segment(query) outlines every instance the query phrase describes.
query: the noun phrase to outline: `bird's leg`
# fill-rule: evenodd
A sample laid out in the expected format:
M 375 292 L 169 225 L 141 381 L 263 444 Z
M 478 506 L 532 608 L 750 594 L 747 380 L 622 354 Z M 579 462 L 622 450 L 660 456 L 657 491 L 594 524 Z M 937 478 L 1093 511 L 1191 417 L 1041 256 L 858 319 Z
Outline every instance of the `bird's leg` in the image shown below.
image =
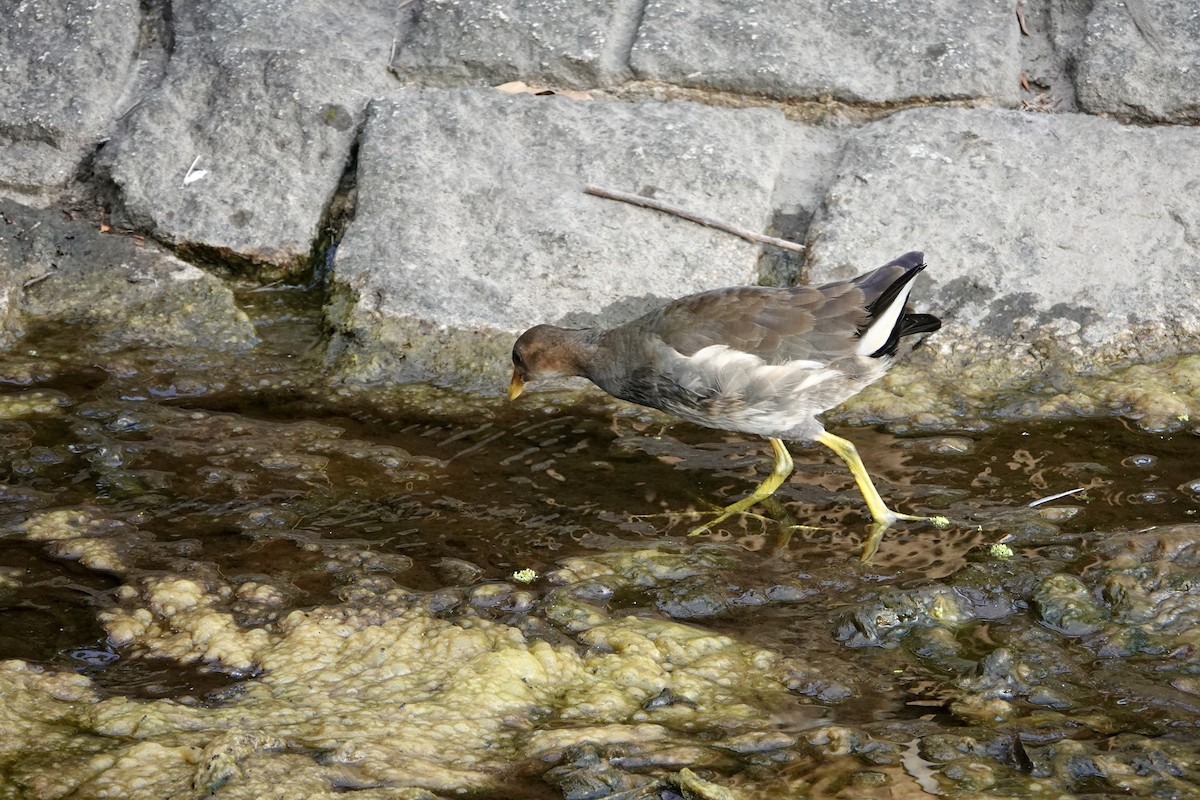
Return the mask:
M 889 526 L 887 522 L 872 521 L 869 527 L 868 536 L 864 543 L 860 561 L 865 564 L 870 564 L 878 549 L 884 534 Z
M 771 474 L 747 497 L 721 509 L 711 521 L 692 530 L 690 536 L 700 535 L 713 526 L 736 514 L 741 513 L 774 494 L 792 472 L 794 468 L 792 457 L 783 442 L 778 438 L 770 437 L 769 441 L 775 455 L 775 462 Z
M 816 440 L 838 455 L 848 466 L 865 500 L 874 522 L 884 528 L 900 520 L 915 520 L 920 521 L 933 520 L 934 518 L 909 515 L 896 512 L 888 508 L 877 491 L 853 443 L 828 432 L 823 432 Z

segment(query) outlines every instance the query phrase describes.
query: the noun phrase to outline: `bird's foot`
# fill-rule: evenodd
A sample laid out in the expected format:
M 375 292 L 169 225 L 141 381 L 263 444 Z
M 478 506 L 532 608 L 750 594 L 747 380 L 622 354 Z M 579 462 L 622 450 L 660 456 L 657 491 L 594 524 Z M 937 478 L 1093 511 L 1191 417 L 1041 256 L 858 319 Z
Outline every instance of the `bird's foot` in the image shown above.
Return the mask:
M 706 512 L 693 512 L 701 515 L 710 514 L 714 517 L 707 522 L 692 529 L 689 533 L 689 537 L 694 537 L 707 533 L 715 526 L 734 516 L 750 517 L 765 522 L 775 521 L 763 515 L 753 513 L 748 510 L 759 501 L 752 496 L 727 506 Z
M 704 512 L 698 512 L 701 513 L 714 514 L 713 519 L 692 529 L 688 534 L 689 537 L 699 536 L 709 532 L 712 527 L 724 521 L 737 512 L 762 519 L 766 518 L 743 511 L 739 512 L 722 509 L 716 511 Z
M 886 527 L 902 521 L 928 522 L 940 529 L 946 529 L 951 523 L 949 518 L 940 515 L 926 516 L 912 515 L 896 512 L 885 508 L 885 513 L 874 518 L 873 522 L 877 524 L 882 524 Z
M 722 510 L 710 511 L 703 511 L 691 509 L 686 511 L 669 511 L 641 514 L 629 514 L 628 518 L 634 520 L 665 520 L 668 526 L 673 526 L 684 521 L 708 514 L 720 514 Z M 714 524 L 724 518 L 719 517 L 706 525 Z
M 785 505 L 774 496 L 769 496 L 759 500 L 757 503 L 743 506 L 744 500 L 726 507 L 714 508 L 708 512 L 694 512 L 700 514 L 707 513 L 713 515 L 713 519 L 693 529 L 688 536 L 697 536 L 708 532 L 718 524 L 733 516 L 746 517 L 760 521 L 766 525 L 779 526 L 784 530 L 789 532 L 799 530 L 818 530 L 819 526 L 801 524 Z M 752 505 L 760 506 L 765 513 L 761 514 L 752 512 L 747 509 Z
M 693 510 L 678 512 L 662 512 L 647 514 L 630 515 L 631 519 L 641 520 L 658 519 L 664 519 L 668 520 L 668 526 L 672 526 L 686 519 L 692 519 L 711 515 L 712 519 L 691 529 L 687 536 L 698 536 L 708 532 L 715 526 L 734 516 L 741 516 L 751 518 L 766 523 L 772 523 L 777 520 L 742 509 L 730 510 L 731 506 L 709 510 Z
M 885 508 L 886 513 L 875 516 L 870 528 L 867 540 L 865 541 L 860 561 L 864 563 L 869 563 L 877 551 L 884 534 L 895 522 L 903 521 L 927 522 L 940 529 L 948 528 L 951 524 L 949 518 L 940 515 L 924 516 L 910 515 L 892 511 Z

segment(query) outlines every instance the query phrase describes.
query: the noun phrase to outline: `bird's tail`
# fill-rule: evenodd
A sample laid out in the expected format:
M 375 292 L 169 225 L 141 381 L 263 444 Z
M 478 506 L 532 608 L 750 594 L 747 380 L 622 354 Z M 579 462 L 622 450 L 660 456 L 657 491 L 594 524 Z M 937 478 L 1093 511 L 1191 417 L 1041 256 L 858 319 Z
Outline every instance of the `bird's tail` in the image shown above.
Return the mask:
M 866 307 L 868 318 L 866 325 L 859 333 L 860 339 L 856 350 L 858 354 L 876 358 L 894 355 L 901 337 L 913 334 L 936 331 L 941 327 L 941 321 L 932 315 L 908 313 L 906 307 L 913 280 L 925 267 L 922 252 L 910 252 L 855 280 L 870 301 Z

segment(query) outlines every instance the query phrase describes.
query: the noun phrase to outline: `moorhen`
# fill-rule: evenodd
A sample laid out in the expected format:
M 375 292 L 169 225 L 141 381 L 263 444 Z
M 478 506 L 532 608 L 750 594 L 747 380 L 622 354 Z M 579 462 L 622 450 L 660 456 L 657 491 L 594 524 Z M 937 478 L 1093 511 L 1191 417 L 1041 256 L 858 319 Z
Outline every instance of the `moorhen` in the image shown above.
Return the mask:
M 522 333 L 511 352 L 514 368 L 507 396 L 516 400 L 527 382 L 554 376 L 583 376 L 617 398 L 652 407 L 701 426 L 767 436 L 776 457 L 772 473 L 747 497 L 720 510 L 713 520 L 691 532 L 697 534 L 771 496 L 794 469 L 783 439 L 825 444 L 847 463 L 877 526 L 883 529 L 898 520 L 925 520 L 889 509 L 876 490 L 852 442 L 827 432 L 815 416 L 844 401 L 884 375 L 896 354 L 900 337 L 939 330 L 941 323 L 934 315 L 911 313 L 906 306 L 913 280 L 925 266 L 921 252 L 912 252 L 857 278 L 820 285 L 779 288 L 752 286 L 712 290 L 680 298 L 623 325 L 609 329 L 570 329 L 541 324 Z

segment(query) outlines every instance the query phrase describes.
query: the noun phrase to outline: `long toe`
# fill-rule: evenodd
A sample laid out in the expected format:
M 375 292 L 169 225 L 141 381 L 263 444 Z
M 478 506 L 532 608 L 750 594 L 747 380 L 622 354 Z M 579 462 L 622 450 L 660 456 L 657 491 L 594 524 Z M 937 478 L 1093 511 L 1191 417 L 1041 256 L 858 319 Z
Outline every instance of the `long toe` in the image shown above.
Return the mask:
M 752 518 L 766 523 L 775 522 L 771 518 L 751 512 L 745 508 L 734 508 L 741 503 L 707 512 L 692 512 L 694 513 L 714 515 L 712 519 L 694 528 L 689 532 L 688 536 L 698 536 L 708 532 L 717 525 L 735 516 Z
M 911 515 L 893 511 L 885 508 L 887 513 L 881 518 L 875 518 L 872 522 L 889 527 L 900 521 L 928 522 L 939 528 L 943 528 L 948 526 L 949 522 L 948 518 L 938 515 L 929 516 Z

